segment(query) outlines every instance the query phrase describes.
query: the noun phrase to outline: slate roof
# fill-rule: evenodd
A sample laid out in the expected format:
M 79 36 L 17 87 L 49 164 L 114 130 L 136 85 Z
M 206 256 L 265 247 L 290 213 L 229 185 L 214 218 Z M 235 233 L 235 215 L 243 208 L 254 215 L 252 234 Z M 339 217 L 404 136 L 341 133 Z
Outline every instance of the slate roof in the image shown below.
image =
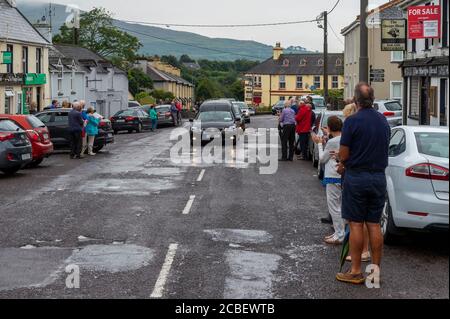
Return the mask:
M 82 47 L 71 45 L 54 45 L 55 49 L 66 58 L 74 59 L 77 64 L 82 68 L 86 69 L 86 70 L 90 67 L 97 67 L 97 73 L 108 73 L 108 68 L 114 68 L 115 73 L 120 74 L 125 74 L 125 71 L 115 66 L 110 62 L 103 57 L 96 53 L 88 49 Z M 57 54 L 56 52 L 52 54 Z
M 188 81 L 182 78 L 157 69 L 156 68 L 149 65 L 147 67 L 147 75 L 155 82 L 175 82 L 179 84 L 183 84 L 184 85 L 193 87 L 194 85 Z
M 245 73 L 247 74 L 278 75 L 323 75 L 324 68 L 323 67 L 323 54 L 318 53 L 316 54 L 304 53 L 306 54 L 282 54 L 278 60 L 270 58 Z M 344 54 L 338 53 L 329 53 L 328 70 L 329 75 L 344 75 Z
M 11 6 L 10 3 L 5 0 L 0 0 L 0 39 L 7 39 L 20 42 L 31 43 L 41 45 L 48 45 L 50 44 L 33 26 L 22 14 L 18 9 Z

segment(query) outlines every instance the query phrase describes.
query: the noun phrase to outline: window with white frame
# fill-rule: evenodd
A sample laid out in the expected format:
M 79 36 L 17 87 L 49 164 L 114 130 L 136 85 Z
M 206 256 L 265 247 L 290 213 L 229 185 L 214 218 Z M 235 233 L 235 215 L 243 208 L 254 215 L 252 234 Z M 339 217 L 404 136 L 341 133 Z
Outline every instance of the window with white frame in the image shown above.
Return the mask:
M 404 55 L 403 51 L 392 51 L 391 54 L 391 62 L 402 62 L 404 59 Z
M 279 78 L 279 88 L 282 89 L 286 89 L 286 79 L 285 75 L 280 75 Z
M 339 87 L 339 77 L 337 76 L 332 76 L 332 88 L 334 89 L 338 89 Z
M 390 97 L 391 99 L 401 101 L 402 99 L 403 93 L 402 95 L 403 87 L 403 82 L 401 81 L 391 81 L 390 90 Z
M 314 76 L 314 87 L 315 85 L 316 89 L 320 89 L 321 87 L 321 77 L 319 76 Z
M 301 76 L 297 76 L 296 79 L 296 88 L 299 89 L 303 89 L 303 77 Z

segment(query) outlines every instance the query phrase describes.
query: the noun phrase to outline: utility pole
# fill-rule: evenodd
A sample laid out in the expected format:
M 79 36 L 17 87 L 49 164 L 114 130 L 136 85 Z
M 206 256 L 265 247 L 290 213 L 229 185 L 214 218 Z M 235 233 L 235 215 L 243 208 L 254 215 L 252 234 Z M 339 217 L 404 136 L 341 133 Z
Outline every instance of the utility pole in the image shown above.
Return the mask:
M 360 76 L 359 77 L 359 81 L 369 83 L 369 69 L 368 46 L 368 35 L 367 18 L 368 14 L 367 12 L 368 4 L 368 0 L 361 0 L 360 5 L 360 51 L 359 72 Z
M 324 69 L 323 75 L 324 97 L 326 106 L 327 106 L 329 99 L 329 85 L 328 77 L 329 79 L 328 72 L 328 12 L 324 10 L 323 14 L 324 24 L 324 53 L 323 51 L 324 57 L 324 61 L 323 65 Z

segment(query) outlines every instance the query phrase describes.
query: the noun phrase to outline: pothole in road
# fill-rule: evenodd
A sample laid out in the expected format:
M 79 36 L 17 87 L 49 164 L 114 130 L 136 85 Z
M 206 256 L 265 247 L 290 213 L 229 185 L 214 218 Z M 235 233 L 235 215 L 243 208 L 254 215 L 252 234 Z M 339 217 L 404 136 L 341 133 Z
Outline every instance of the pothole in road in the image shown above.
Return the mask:
M 225 280 L 224 299 L 269 299 L 273 298 L 272 283 L 275 279 L 274 273 L 277 271 L 281 257 L 274 254 L 259 253 L 247 251 L 229 250 L 225 254 L 230 271 L 230 275 Z
M 204 232 L 210 235 L 213 241 L 217 241 L 226 242 L 234 244 L 257 244 L 270 242 L 274 238 L 268 232 L 260 230 L 252 230 L 230 229 L 213 229 L 211 230 L 204 230 Z
M 176 188 L 174 181 L 166 179 L 161 179 L 153 178 L 151 179 L 107 179 L 87 181 L 83 186 L 77 190 L 81 192 L 98 194 L 99 193 L 142 196 L 149 196 L 152 192 L 164 190 L 168 190 Z
M 80 267 L 81 271 L 91 271 L 117 273 L 122 272 L 133 271 L 149 265 L 155 254 L 155 250 L 141 246 L 124 244 L 116 242 L 112 245 L 91 245 L 80 249 L 49 247 L 3 248 L 0 249 L 0 291 L 5 291 L 23 288 L 39 288 L 47 286 L 59 279 L 64 270 L 67 265 L 76 265 Z

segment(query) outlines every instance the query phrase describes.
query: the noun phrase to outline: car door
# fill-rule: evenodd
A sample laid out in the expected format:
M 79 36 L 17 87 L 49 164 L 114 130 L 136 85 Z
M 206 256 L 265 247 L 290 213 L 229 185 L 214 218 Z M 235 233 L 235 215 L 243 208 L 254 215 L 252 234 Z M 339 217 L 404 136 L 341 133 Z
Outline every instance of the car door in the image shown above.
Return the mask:
M 53 112 L 45 112 L 43 113 L 37 114 L 36 116 L 39 120 L 45 124 L 49 132 L 50 138 L 50 139 L 53 143 L 53 136 L 56 134 L 55 129 Z
M 141 110 L 138 111 L 139 115 L 140 119 L 141 117 L 141 122 L 143 123 L 143 127 L 147 129 L 150 129 L 151 127 L 151 120 L 149 116 L 145 111 Z
M 389 160 L 389 164 L 386 170 L 386 173 L 388 181 L 391 185 L 391 191 L 394 191 L 394 194 L 390 194 L 391 201 L 395 197 L 395 193 L 401 191 L 402 185 L 402 180 L 404 179 L 406 166 L 407 165 L 405 160 L 407 143 L 406 138 L 406 132 L 402 129 L 393 129 L 391 135 L 388 152 Z M 395 203 L 391 203 L 392 208 L 396 207 Z M 389 191 L 389 184 L 388 189 Z
M 70 114 L 66 111 L 56 111 L 58 112 L 54 112 L 53 117 L 54 116 L 53 122 L 54 128 L 54 134 L 52 137 L 52 141 L 55 140 L 54 145 L 56 141 L 56 144 L 60 147 L 68 147 L 70 144 L 70 134 L 69 129 L 68 114 Z

